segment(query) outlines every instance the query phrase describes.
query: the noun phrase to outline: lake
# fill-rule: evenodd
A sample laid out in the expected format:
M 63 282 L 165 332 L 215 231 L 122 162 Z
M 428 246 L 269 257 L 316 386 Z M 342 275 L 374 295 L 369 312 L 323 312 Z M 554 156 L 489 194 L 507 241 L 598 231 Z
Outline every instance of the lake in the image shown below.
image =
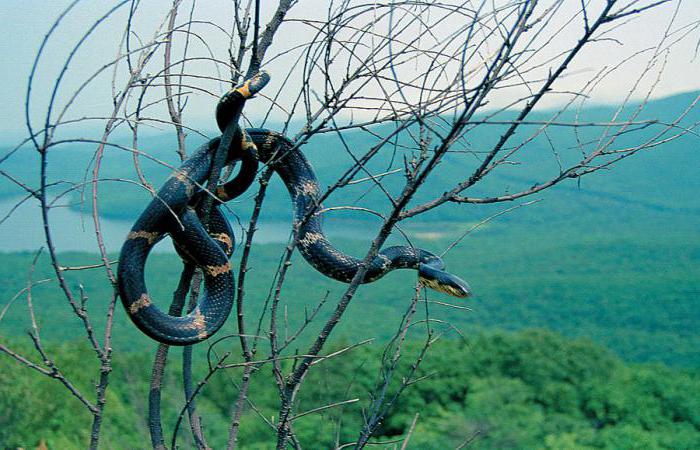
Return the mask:
M 46 245 L 39 203 L 35 200 L 28 200 L 17 208 L 0 226 L 0 252 L 33 252 Z M 91 213 L 87 210 L 82 212 L 66 207 L 57 207 L 50 210 L 49 219 L 56 250 L 60 252 L 76 251 L 97 252 L 98 248 Z M 118 253 L 124 240 L 133 223 L 130 221 L 101 218 L 101 228 L 108 253 Z M 277 243 L 286 242 L 290 235 L 291 222 L 260 222 L 255 239 L 255 243 Z M 341 236 L 347 239 L 367 239 L 367 234 L 361 227 L 345 225 L 342 220 L 334 220 L 325 228 L 328 236 Z M 18 202 L 20 198 L 5 198 L 0 201 L 0 219 L 4 218 Z M 168 237 L 156 246 L 153 251 L 171 253 L 175 251 Z M 232 223 L 237 242 L 241 242 L 243 234 L 240 224 Z

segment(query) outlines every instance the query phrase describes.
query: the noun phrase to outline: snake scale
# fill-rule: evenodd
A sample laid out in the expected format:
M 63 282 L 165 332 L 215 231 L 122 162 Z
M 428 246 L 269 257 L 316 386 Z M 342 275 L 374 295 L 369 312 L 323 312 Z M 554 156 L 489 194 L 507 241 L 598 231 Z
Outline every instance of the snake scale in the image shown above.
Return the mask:
M 262 89 L 269 80 L 267 73 L 261 72 L 224 95 L 217 105 L 216 114 L 217 123 L 222 133 L 230 123 L 237 127 L 225 163 L 240 162 L 241 168 L 234 179 L 218 187 L 214 195 L 218 200 L 211 209 L 207 228 L 202 223 L 205 191 L 202 186 L 208 178 L 213 164 L 213 156 L 222 138 L 215 138 L 203 145 L 173 173 L 139 217 L 128 234 L 121 250 L 118 274 L 118 291 L 130 319 L 146 334 L 157 341 L 172 345 L 190 345 L 209 338 L 224 324 L 232 308 L 235 293 L 234 278 L 229 260 L 234 248 L 234 236 L 229 224 L 217 205 L 244 193 L 254 180 L 259 163 L 270 165 L 285 184 L 292 200 L 294 224 L 299 224 L 297 247 L 306 261 L 322 274 L 342 282 L 351 282 L 361 265 L 361 260 L 341 252 L 328 241 L 323 232 L 320 215 L 314 213 L 322 208 L 319 203 L 320 187 L 311 165 L 289 139 L 277 132 L 256 128 L 242 129 L 237 125 L 245 101 Z M 204 289 L 196 307 L 186 316 L 175 316 L 165 313 L 152 302 L 146 287 L 144 271 L 149 252 L 168 233 L 172 238 L 177 251 L 183 259 L 197 265 L 203 273 Z M 441 258 L 425 250 L 403 246 L 393 246 L 381 250 L 368 266 L 362 283 L 370 283 L 397 269 L 408 268 L 417 270 L 422 285 L 458 297 L 468 297 L 471 292 L 468 284 L 456 276 L 444 271 L 444 264 Z

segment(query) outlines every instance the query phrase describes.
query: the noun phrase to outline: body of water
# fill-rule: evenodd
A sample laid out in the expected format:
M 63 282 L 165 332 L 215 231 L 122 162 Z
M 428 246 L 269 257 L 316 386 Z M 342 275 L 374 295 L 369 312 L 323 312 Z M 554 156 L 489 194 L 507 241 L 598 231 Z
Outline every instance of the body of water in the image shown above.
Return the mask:
M 0 199 L 0 220 L 13 211 L 0 226 L 0 252 L 33 252 L 45 245 L 45 237 L 39 203 L 35 199 L 28 200 L 12 211 L 21 199 L 15 198 Z M 60 252 L 76 251 L 89 252 L 99 252 L 91 213 L 88 211 L 82 212 L 66 207 L 57 207 L 50 210 L 49 221 L 56 250 Z M 132 221 L 101 218 L 101 226 L 104 242 L 108 252 L 113 253 L 119 252 L 124 239 L 133 225 Z M 255 243 L 275 243 L 286 242 L 290 236 L 291 222 L 264 222 L 259 224 L 255 237 Z M 342 219 L 328 222 L 337 222 L 327 227 L 327 235 L 354 239 L 367 239 L 367 233 L 360 227 L 343 224 Z M 155 247 L 154 252 L 175 252 L 168 237 Z M 241 243 L 243 234 L 241 226 L 232 221 L 236 242 Z

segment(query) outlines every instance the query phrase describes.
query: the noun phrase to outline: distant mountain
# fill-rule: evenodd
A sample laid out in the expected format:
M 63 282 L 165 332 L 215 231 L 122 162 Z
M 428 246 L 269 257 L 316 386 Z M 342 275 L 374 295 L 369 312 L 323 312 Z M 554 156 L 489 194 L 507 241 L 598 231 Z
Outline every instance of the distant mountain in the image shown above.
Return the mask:
M 700 215 L 700 203 L 694 194 L 700 190 L 700 178 L 696 173 L 700 163 L 700 137 L 693 133 L 660 146 L 646 150 L 606 170 L 578 180 L 570 180 L 535 197 L 545 200 L 540 206 L 522 209 L 502 219 L 508 221 L 539 222 L 566 221 L 584 216 L 602 223 L 635 220 L 697 220 Z M 489 196 L 518 191 L 546 180 L 558 173 L 559 166 L 579 160 L 582 149 L 589 152 L 600 140 L 605 127 L 580 128 L 552 126 L 523 147 L 509 164 L 500 168 L 468 192 L 469 196 Z M 114 180 L 137 180 L 132 153 L 117 147 L 109 147 L 102 165 L 100 191 L 100 213 L 106 217 L 132 220 L 137 216 L 150 197 L 148 192 L 137 184 Z M 440 165 L 414 200 L 413 204 L 435 197 L 469 175 L 478 162 L 475 154 L 488 150 L 505 129 L 505 125 L 482 125 L 469 132 Z M 353 160 L 338 136 L 329 134 L 314 137 L 302 150 L 313 163 L 322 186 L 331 185 Z M 67 180 L 78 185 L 89 179 L 95 144 L 67 144 L 53 149 L 49 156 L 49 181 Z M 368 181 L 343 189 L 330 198 L 328 205 L 358 205 L 386 212 L 390 205 L 383 193 Z M 473 222 L 505 207 L 502 205 L 454 205 L 448 204 L 421 217 L 420 221 L 443 222 Z M 655 119 L 667 123 L 687 108 L 699 93 L 695 92 L 655 100 L 648 103 L 636 121 Z M 38 160 L 35 152 L 26 147 L 0 164 L 0 169 L 33 186 L 37 184 Z M 138 146 L 140 151 L 174 167 L 180 165 L 174 150 L 176 143 L 174 134 L 142 136 Z M 411 156 L 402 145 L 410 142 L 405 132 L 394 145 L 387 146 L 366 169 L 374 174 L 401 167 L 405 156 Z M 291 212 L 288 196 L 282 184 L 276 180 L 270 188 L 263 217 L 269 220 L 288 220 Z M 595 106 L 577 112 L 566 112 L 557 118 L 557 122 L 610 122 L 617 111 L 613 106 Z M 354 156 L 360 155 L 377 142 L 377 138 L 368 132 L 356 130 L 343 133 L 343 139 Z M 657 133 L 663 125 L 655 124 L 622 136 L 610 148 L 619 148 L 637 145 Z M 141 166 L 148 180 L 155 186 L 159 186 L 172 169 L 141 156 Z M 240 217 L 247 217 L 257 185 L 253 185 L 246 195 L 229 205 Z M 700 119 L 700 107 L 696 106 L 679 125 L 663 136 L 672 136 L 683 127 L 696 126 Z M 3 176 L 0 180 L 0 197 L 21 195 L 21 189 Z M 508 145 L 512 146 L 524 142 L 540 125 L 523 125 Z M 397 195 L 403 184 L 402 175 L 398 173 L 383 177 L 387 190 Z M 329 220 L 356 219 L 377 220 L 367 214 L 343 212 L 334 214 Z M 550 120 L 556 111 L 540 111 L 527 118 L 533 122 Z M 205 140 L 201 136 L 190 135 L 187 142 L 190 153 Z M 371 129 L 376 136 L 386 134 L 393 125 L 387 124 Z M 631 105 L 619 114 L 618 123 L 635 111 L 637 105 Z M 489 120 L 507 120 L 513 115 L 507 111 Z M 116 139 L 116 144 L 131 147 L 130 139 Z M 54 192 L 60 193 L 69 186 L 63 183 L 54 188 Z M 72 198 L 75 203 L 80 197 L 76 193 Z

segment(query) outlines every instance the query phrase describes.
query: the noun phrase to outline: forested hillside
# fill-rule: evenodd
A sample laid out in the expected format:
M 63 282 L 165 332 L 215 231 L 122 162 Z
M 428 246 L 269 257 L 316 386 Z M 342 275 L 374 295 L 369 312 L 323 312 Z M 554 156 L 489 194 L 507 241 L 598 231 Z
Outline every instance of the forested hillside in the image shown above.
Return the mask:
M 515 330 L 531 327 L 549 328 L 571 336 L 588 337 L 608 347 L 629 361 L 657 361 L 679 366 L 700 367 L 700 311 L 696 305 L 700 288 L 700 245 L 695 227 L 679 223 L 670 229 L 653 226 L 592 228 L 583 235 L 579 229 L 521 226 L 506 223 L 487 226 L 469 237 L 446 255 L 447 268 L 471 282 L 476 297 L 465 300 L 455 300 L 433 292 L 428 293 L 429 302 L 449 302 L 470 310 L 456 309 L 436 303 L 428 303 L 430 316 L 443 319 L 470 335 L 476 330 L 497 328 Z M 413 271 L 399 271 L 360 289 L 337 333 L 355 340 L 370 338 L 386 339 L 393 334 L 413 294 L 416 278 Z M 296 255 L 282 297 L 282 307 L 286 307 L 292 329 L 328 292 L 328 303 L 321 311 L 320 317 L 327 317 L 344 288 L 343 284 L 324 277 Z M 33 295 L 43 335 L 51 339 L 72 340 L 80 326 L 52 281 L 33 288 Z M 246 301 L 250 326 L 255 326 L 270 289 L 284 244 L 266 244 L 253 247 Z M 175 254 L 153 254 L 147 266 L 147 281 L 154 300 L 165 308 L 175 288 L 182 264 Z M 6 302 L 26 285 L 32 254 L 0 254 L 0 297 Z M 88 308 L 95 316 L 103 312 L 111 293 L 101 268 L 66 273 L 73 287 L 84 286 L 89 295 Z M 120 305 L 115 322 L 115 345 L 120 350 L 131 351 L 135 344 L 153 346 L 128 320 Z M 0 325 L 0 337 L 21 336 L 30 325 L 25 303 L 21 296 L 8 311 Z M 66 266 L 81 266 L 100 263 L 95 254 L 64 254 L 60 259 Z M 443 239 L 417 239 L 415 245 L 440 253 L 451 242 Z M 337 241 L 341 248 L 355 255 L 362 255 L 369 243 L 358 241 Z M 34 280 L 51 279 L 52 273 L 45 253 L 33 275 Z M 222 333 L 235 331 L 235 321 L 230 320 Z M 455 234 L 465 229 L 455 224 L 452 229 L 440 228 Z M 418 227 L 415 234 L 430 233 Z M 237 253 L 234 257 L 234 267 L 238 266 Z
M 433 345 L 415 378 L 428 377 L 410 386 L 383 425 L 375 442 L 402 442 L 413 420 L 418 416 L 408 449 L 452 449 L 470 441 L 467 448 L 482 449 L 582 449 L 595 448 L 694 449 L 700 447 L 700 397 L 700 375 L 695 371 L 674 370 L 660 366 L 628 365 L 588 340 L 568 340 L 550 332 L 535 330 L 513 334 L 496 333 L 473 335 L 463 341 L 440 340 Z M 80 448 L 87 439 L 89 416 L 57 381 L 27 375 L 27 369 L 6 358 L 0 358 L 0 438 L 3 448 L 33 448 L 42 440 L 52 449 Z M 371 394 L 379 381 L 382 346 L 373 343 L 324 362 L 312 371 L 300 397 L 299 412 L 346 400 L 360 399 L 355 403 L 302 416 L 294 422 L 297 438 L 307 448 L 327 448 L 356 439 L 362 424 L 362 408 L 368 408 Z M 107 448 L 146 448 L 148 440 L 145 416 L 151 353 L 139 349 L 117 356 L 108 402 L 104 434 Z M 267 365 L 255 374 L 249 395 L 258 412 L 249 408 L 244 415 L 240 444 L 247 449 L 268 449 L 275 433 L 260 416 L 274 420 L 278 395 Z M 198 408 L 212 449 L 225 447 L 231 402 L 237 390 L 234 373 L 218 373 L 199 396 Z M 94 373 L 91 356 L 84 346 L 54 343 L 50 347 L 58 362 L 83 388 L 92 382 L 87 374 Z M 168 443 L 181 403 L 178 361 L 174 360 L 166 377 L 164 423 Z M 406 363 L 398 367 L 393 390 L 420 348 L 419 342 L 402 349 Z M 181 448 L 191 448 L 189 433 L 182 433 Z M 194 372 L 199 376 L 206 374 L 206 364 L 200 361 Z

